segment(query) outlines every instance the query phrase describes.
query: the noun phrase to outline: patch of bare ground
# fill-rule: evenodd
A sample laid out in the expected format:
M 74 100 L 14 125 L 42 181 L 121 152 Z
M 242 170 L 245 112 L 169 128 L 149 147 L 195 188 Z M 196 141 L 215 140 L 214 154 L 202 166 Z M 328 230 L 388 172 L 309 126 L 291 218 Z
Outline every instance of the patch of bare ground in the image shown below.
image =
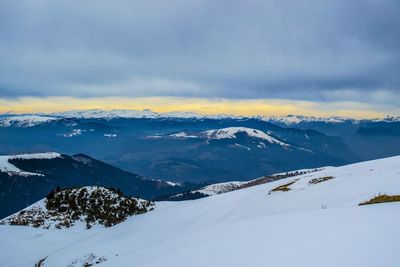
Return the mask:
M 400 202 L 400 195 L 394 195 L 380 194 L 375 197 L 367 201 L 363 202 L 359 204 L 360 206 L 365 205 L 378 204 L 382 203 L 395 202 Z
M 294 183 L 298 181 L 298 179 L 295 180 L 290 182 L 279 186 L 271 190 L 270 191 L 269 193 L 280 191 L 285 192 L 291 190 L 289 187 L 294 184 Z
M 309 181 L 309 184 L 316 184 L 327 181 L 335 178 L 332 176 L 326 176 L 324 177 L 315 178 Z

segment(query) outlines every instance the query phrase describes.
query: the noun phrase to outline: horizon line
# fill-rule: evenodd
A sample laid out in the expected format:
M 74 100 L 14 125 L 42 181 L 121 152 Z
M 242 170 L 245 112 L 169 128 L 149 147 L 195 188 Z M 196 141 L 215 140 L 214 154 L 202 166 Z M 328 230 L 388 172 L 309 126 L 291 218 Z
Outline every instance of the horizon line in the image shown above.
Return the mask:
M 242 99 L 208 98 L 164 97 L 100 97 L 94 98 L 54 97 L 22 97 L 11 99 L 0 98 L 0 114 L 46 114 L 71 111 L 103 110 L 107 111 L 118 110 L 124 110 L 137 111 L 150 110 L 157 113 L 186 112 L 195 113 L 201 115 L 223 115 L 249 117 L 261 116 L 262 117 L 280 117 L 294 115 L 325 118 L 328 117 L 338 117 L 360 119 L 369 119 L 391 117 L 396 117 L 400 116 L 400 107 L 383 105 L 374 103 L 346 102 L 324 102 L 284 99 Z

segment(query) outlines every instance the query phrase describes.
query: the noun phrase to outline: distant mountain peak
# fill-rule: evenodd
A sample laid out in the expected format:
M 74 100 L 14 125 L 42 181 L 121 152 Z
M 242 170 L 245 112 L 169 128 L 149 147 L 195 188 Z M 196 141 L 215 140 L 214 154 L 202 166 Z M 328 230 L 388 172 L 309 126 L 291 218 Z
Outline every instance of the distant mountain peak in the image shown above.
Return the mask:
M 51 113 L 23 114 L 11 114 L 9 113 L 0 115 L 0 127 L 8 127 L 12 126 L 17 127 L 31 127 L 64 119 L 103 119 L 107 120 L 120 119 L 139 119 L 143 118 L 148 119 L 167 119 L 165 118 L 178 119 L 234 119 L 238 120 L 243 119 L 253 119 L 265 121 L 273 123 L 288 124 L 286 125 L 297 124 L 303 122 L 314 122 L 337 123 L 349 122 L 354 123 L 358 123 L 364 121 L 400 121 L 400 117 L 391 116 L 387 116 L 383 118 L 369 119 L 356 119 L 345 117 L 336 116 L 326 117 L 321 117 L 298 115 L 274 116 L 245 116 L 221 114 L 208 115 L 204 115 L 192 112 L 168 112 L 160 113 L 147 109 L 141 110 L 119 109 L 108 110 L 98 109 L 89 109 L 87 110 L 75 110 Z
M 356 123 L 360 121 L 352 118 L 344 117 L 337 116 L 325 117 L 305 116 L 303 115 L 289 115 L 285 116 L 277 116 L 265 117 L 264 120 L 271 122 L 287 124 L 296 124 L 304 122 L 316 122 L 335 123 L 351 122 Z
M 25 114 L 23 115 L 3 115 L 0 119 L 0 127 L 8 127 L 12 126 L 19 127 L 32 127 L 41 124 L 48 123 L 52 121 L 58 120 L 58 118 L 46 115 L 34 114 Z
M 224 128 L 215 130 L 209 130 L 204 132 L 206 136 L 210 138 L 211 139 L 233 139 L 237 138 L 237 134 L 241 133 L 245 133 L 248 136 L 253 138 L 257 138 L 265 140 L 272 144 L 278 144 L 282 146 L 289 146 L 289 145 L 277 139 L 269 134 L 257 129 L 250 128 L 246 127 L 226 127 L 228 128 Z

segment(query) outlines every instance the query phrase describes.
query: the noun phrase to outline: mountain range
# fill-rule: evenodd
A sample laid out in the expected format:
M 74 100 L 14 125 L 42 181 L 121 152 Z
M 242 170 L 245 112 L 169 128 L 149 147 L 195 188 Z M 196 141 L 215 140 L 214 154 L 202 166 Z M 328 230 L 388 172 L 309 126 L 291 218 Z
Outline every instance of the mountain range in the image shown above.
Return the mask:
M 247 180 L 270 174 L 302 168 L 313 168 L 329 165 L 336 166 L 376 158 L 396 155 L 400 153 L 400 118 L 388 118 L 368 120 L 359 120 L 336 117 L 328 118 L 320 118 L 300 116 L 272 117 L 251 117 L 220 115 L 205 116 L 187 112 L 159 113 L 148 110 L 141 111 L 121 110 L 88 110 L 46 114 L 4 114 L 0 116 L 0 153 L 5 155 L 22 153 L 55 151 L 70 155 L 82 153 L 128 171 L 151 178 L 179 182 L 221 182 L 235 180 Z

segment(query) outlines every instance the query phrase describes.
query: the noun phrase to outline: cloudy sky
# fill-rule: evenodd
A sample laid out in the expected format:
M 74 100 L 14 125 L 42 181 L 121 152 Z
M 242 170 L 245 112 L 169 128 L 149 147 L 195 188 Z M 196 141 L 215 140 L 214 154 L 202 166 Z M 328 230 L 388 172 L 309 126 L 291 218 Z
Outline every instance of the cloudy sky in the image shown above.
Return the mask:
M 0 112 L 46 111 L 73 108 L 139 108 L 146 107 L 165 111 L 180 110 L 210 111 L 241 113 L 302 113 L 370 116 L 387 114 L 400 115 L 400 0 L 304 0 L 292 1 L 284 0 L 244 1 L 172 0 L 168 1 L 100 0 L 37 0 L 27 1 L 1 0 L 0 5 Z

